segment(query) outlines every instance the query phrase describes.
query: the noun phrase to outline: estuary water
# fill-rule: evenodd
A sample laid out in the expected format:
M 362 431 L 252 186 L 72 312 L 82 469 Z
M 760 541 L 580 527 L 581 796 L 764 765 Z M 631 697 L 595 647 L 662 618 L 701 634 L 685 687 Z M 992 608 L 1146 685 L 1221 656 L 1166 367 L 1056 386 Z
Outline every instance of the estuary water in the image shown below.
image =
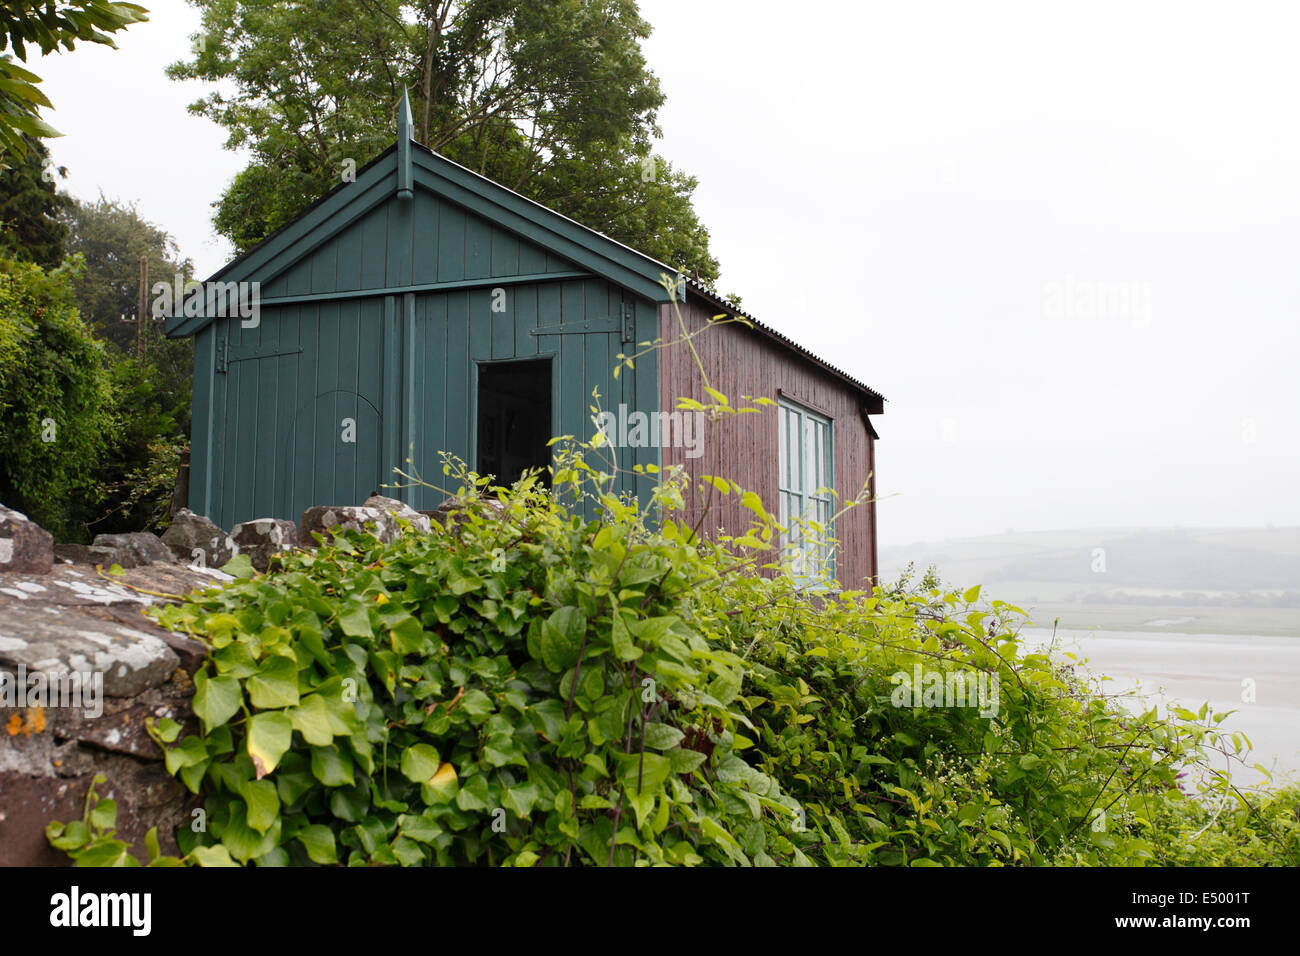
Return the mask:
M 1220 726 L 1228 731 L 1244 733 L 1254 746 L 1244 765 L 1216 756 L 1214 766 L 1230 770 L 1237 785 L 1253 785 L 1264 781 L 1264 775 L 1252 765 L 1262 763 L 1274 773 L 1275 784 L 1282 778 L 1300 779 L 1300 638 L 1108 631 L 1056 630 L 1057 656 L 1072 652 L 1091 672 L 1112 678 L 1101 685 L 1105 694 L 1122 695 L 1124 705 L 1139 711 L 1158 705 L 1162 714 L 1171 701 L 1195 712 L 1208 700 L 1212 712 L 1234 711 Z M 1041 650 L 1053 642 L 1051 629 L 1026 628 L 1021 632 L 1026 646 Z

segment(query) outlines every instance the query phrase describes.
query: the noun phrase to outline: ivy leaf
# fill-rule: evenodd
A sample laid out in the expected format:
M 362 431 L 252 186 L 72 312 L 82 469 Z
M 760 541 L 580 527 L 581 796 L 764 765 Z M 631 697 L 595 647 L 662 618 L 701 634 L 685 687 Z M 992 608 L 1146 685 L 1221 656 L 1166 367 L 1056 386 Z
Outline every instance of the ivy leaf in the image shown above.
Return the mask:
M 400 655 L 419 653 L 426 651 L 429 641 L 424 629 L 418 620 L 412 616 L 408 615 L 390 628 L 391 645 L 394 652 Z
M 239 865 L 232 858 L 226 847 L 222 845 L 214 846 L 198 846 L 194 848 L 190 855 L 200 867 L 234 867 Z
M 400 761 L 401 771 L 407 779 L 417 783 L 428 783 L 437 772 L 440 764 L 440 760 L 438 752 L 435 748 L 427 744 L 420 743 L 407 748 L 402 752 Z
M 318 781 L 329 787 L 350 786 L 354 785 L 353 767 L 351 759 L 336 747 L 312 747 L 311 764 L 312 773 Z
M 279 841 L 280 823 L 278 814 L 275 815 L 272 826 L 262 833 L 250 826 L 247 820 L 245 803 L 237 800 L 230 803 L 230 817 L 221 836 L 221 842 L 236 861 L 245 862 L 268 853 L 276 847 Z
M 447 762 L 442 764 L 438 771 L 421 789 L 422 798 L 428 804 L 446 803 L 456 796 L 459 788 L 457 775 L 455 769 L 451 763 Z
M 197 765 L 207 760 L 209 756 L 206 746 L 201 738 L 192 735 L 185 738 L 180 745 L 166 750 L 164 755 L 165 763 L 168 773 L 175 775 L 185 768 Z
M 485 810 L 490 807 L 490 799 L 489 790 L 486 778 L 481 773 L 469 778 L 460 789 L 455 801 L 457 806 L 463 811 Z
M 521 819 L 528 816 L 534 806 L 540 799 L 540 792 L 536 784 L 530 781 L 505 788 L 502 797 L 502 804 Z
M 259 780 L 274 769 L 291 744 L 293 727 L 290 718 L 282 712 L 272 711 L 257 714 L 251 717 L 248 724 L 247 751 L 254 765 L 256 776 Z
M 90 819 L 92 826 L 102 830 L 111 830 L 115 828 L 117 809 L 116 802 L 111 799 L 105 799 L 98 802 L 91 812 Z
M 212 656 L 219 674 L 236 678 L 246 678 L 258 672 L 258 664 L 254 659 L 247 644 L 243 642 L 236 642 L 216 650 Z
M 255 573 L 249 554 L 241 553 L 235 555 L 223 566 L 219 570 L 237 579 L 251 579 Z
M 277 654 L 264 661 L 257 674 L 249 678 L 247 682 L 251 703 L 256 707 L 262 709 L 277 709 L 293 706 L 299 704 L 298 675 L 298 667 L 295 659 Z
M 474 718 L 484 718 L 495 709 L 492 699 L 482 691 L 477 689 L 464 696 L 461 705 L 461 709 Z
M 233 677 L 209 677 L 205 668 L 197 672 L 194 677 L 195 691 L 192 701 L 192 708 L 203 724 L 205 733 L 210 733 L 214 727 L 224 724 L 240 709 L 242 702 L 242 692 L 239 681 Z
M 305 741 L 312 746 L 327 746 L 331 744 L 335 733 L 328 705 L 324 697 L 317 692 L 302 698 L 300 705 L 291 709 L 289 714 L 293 729 L 302 734 Z
M 333 864 L 337 863 L 337 850 L 334 832 L 327 826 L 319 824 L 314 824 L 303 828 L 297 833 L 297 838 L 303 845 L 311 861 L 323 865 Z
M 368 611 L 364 606 L 354 605 L 345 612 L 339 616 L 338 623 L 341 630 L 346 636 L 365 638 L 373 638 L 374 634 Z
M 175 741 L 182 727 L 180 723 L 170 718 L 163 718 L 153 725 L 156 736 L 162 743 L 171 743 Z
M 140 865 L 129 852 L 129 845 L 122 841 L 113 839 L 90 847 L 76 857 L 76 867 L 131 867 Z
M 248 826 L 263 834 L 272 826 L 279 817 L 280 809 L 280 801 L 275 784 L 268 780 L 247 781 L 240 790 L 241 795 L 245 798 L 247 806 L 246 818 Z
M 551 743 L 557 743 L 561 736 L 566 720 L 564 714 L 564 705 L 557 698 L 549 698 L 535 704 L 528 709 L 528 715 L 536 730 Z

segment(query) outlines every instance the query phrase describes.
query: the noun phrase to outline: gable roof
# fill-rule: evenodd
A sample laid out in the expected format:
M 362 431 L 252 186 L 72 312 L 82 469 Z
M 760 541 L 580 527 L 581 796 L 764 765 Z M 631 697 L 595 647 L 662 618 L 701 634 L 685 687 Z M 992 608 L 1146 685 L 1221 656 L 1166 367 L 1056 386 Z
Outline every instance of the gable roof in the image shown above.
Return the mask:
M 694 279 L 686 278 L 685 283 L 689 294 L 693 294 L 708 304 L 732 315 L 741 316 L 751 323 L 754 331 L 776 342 L 785 348 L 795 352 L 810 362 L 868 396 L 866 411 L 872 414 L 882 414 L 885 397 L 862 382 L 798 344 L 774 328 L 763 323 L 753 316 L 739 308 Z
M 414 141 L 409 104 L 405 91 L 399 112 L 398 141 L 360 168 L 352 182 L 342 182 L 255 246 L 236 257 L 208 278 L 207 282 L 271 281 L 352 223 L 391 198 L 410 199 L 415 184 L 544 247 L 598 275 L 660 304 L 675 300 L 663 283 L 664 277 L 677 277 L 677 288 L 725 312 L 746 318 L 754 331 L 793 352 L 855 389 L 866 398 L 866 412 L 882 414 L 884 396 L 730 303 L 694 279 L 681 277 L 680 271 L 491 180 Z M 164 325 L 167 336 L 176 337 L 194 334 L 216 319 L 214 308 L 204 308 L 204 316 L 170 316 Z

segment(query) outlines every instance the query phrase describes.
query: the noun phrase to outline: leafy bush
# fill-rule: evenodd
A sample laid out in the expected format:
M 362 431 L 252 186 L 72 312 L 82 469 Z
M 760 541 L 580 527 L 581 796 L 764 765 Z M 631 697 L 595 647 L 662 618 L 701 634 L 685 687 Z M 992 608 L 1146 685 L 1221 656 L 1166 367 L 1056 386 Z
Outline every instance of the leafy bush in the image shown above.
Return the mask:
M 104 448 L 110 427 L 111 391 L 101 348 L 79 317 L 71 295 L 71 279 L 80 265 L 75 258 L 48 273 L 33 264 L 0 260 L 0 501 L 21 511 L 60 537 L 79 534 L 73 513 L 92 485 L 87 463 L 96 461 Z
M 168 396 L 160 391 L 152 353 L 143 363 L 130 356 L 116 356 L 109 368 L 113 399 L 107 446 L 92 470 L 94 481 L 93 495 L 83 509 L 83 520 L 93 534 L 164 529 L 168 522 L 182 451 L 189 446 L 172 413 L 165 406 Z M 110 354 L 118 351 L 111 343 L 105 347 Z

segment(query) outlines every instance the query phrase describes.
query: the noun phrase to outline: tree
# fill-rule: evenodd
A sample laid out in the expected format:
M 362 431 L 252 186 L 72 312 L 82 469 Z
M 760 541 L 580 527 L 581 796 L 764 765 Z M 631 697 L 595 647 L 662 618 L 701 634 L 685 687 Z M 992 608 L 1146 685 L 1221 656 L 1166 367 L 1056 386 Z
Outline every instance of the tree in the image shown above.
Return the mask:
M 229 148 L 250 147 L 254 159 L 217 202 L 215 224 L 241 251 L 261 240 L 338 182 L 348 159 L 360 165 L 388 147 L 394 135 L 396 106 L 404 87 L 410 86 L 417 140 L 445 156 L 591 227 L 711 283 L 719 270 L 689 198 L 697 182 L 652 152 L 663 95 L 639 48 L 650 29 L 632 0 L 332 0 L 286 5 L 266 0 L 191 0 L 204 14 L 193 58 L 169 66 L 169 76 L 233 85 L 234 93 L 214 92 L 190 106 L 229 130 Z
M 61 538 L 83 535 L 75 516 L 83 502 L 94 494 L 90 465 L 98 460 L 112 428 L 112 395 L 101 346 L 78 316 L 70 281 L 80 263 L 75 259 L 47 273 L 37 265 L 0 259 L 0 501 L 21 511 Z
M 147 256 L 150 284 L 157 281 L 172 283 L 178 274 L 186 281 L 193 275 L 193 263 L 181 255 L 178 245 L 169 234 L 140 216 L 135 205 L 108 199 L 101 195 L 95 202 L 72 201 L 63 211 L 62 224 L 68 236 L 67 249 L 69 254 L 81 254 L 85 260 L 85 270 L 74 282 L 74 290 L 83 317 L 99 336 L 125 351 L 135 350 L 137 324 L 130 320 L 138 308 L 138 265 L 140 256 Z M 166 339 L 151 332 L 149 342 L 151 350 Z
M 78 41 L 97 43 L 116 48 L 110 34 L 120 31 L 130 24 L 147 20 L 147 10 L 135 4 L 101 0 L 6 0 L 0 6 L 0 165 L 8 154 L 22 158 L 27 148 L 25 137 L 48 137 L 62 135 L 37 115 L 40 107 L 52 108 L 50 101 L 37 87 L 41 77 L 16 65 L 13 58 L 26 62 L 28 45 L 38 47 L 42 56 L 62 47 L 70 52 Z
M 63 260 L 67 228 L 61 217 L 74 203 L 68 195 L 57 193 L 54 176 L 66 177 L 66 168 L 55 169 L 50 163 L 49 151 L 41 141 L 24 135 L 25 151 L 14 165 L 0 170 L 0 256 L 13 259 L 34 262 L 45 269 L 52 269 Z
M 146 350 L 142 360 L 136 357 L 137 322 L 121 320 L 138 311 L 138 265 L 141 254 L 147 257 L 150 281 L 173 282 L 176 275 L 187 281 L 194 271 L 190 259 L 183 258 L 172 236 L 140 216 L 135 206 L 101 197 L 95 202 L 74 202 L 65 213 L 69 252 L 84 261 L 84 270 L 71 280 L 71 290 L 85 320 L 106 344 L 105 354 L 113 398 L 109 441 L 92 470 L 95 482 L 94 507 L 86 510 L 83 520 L 93 532 L 133 531 L 156 525 L 170 499 L 179 449 L 188 441 L 191 414 L 193 363 L 193 339 L 167 339 L 154 322 L 145 320 Z

